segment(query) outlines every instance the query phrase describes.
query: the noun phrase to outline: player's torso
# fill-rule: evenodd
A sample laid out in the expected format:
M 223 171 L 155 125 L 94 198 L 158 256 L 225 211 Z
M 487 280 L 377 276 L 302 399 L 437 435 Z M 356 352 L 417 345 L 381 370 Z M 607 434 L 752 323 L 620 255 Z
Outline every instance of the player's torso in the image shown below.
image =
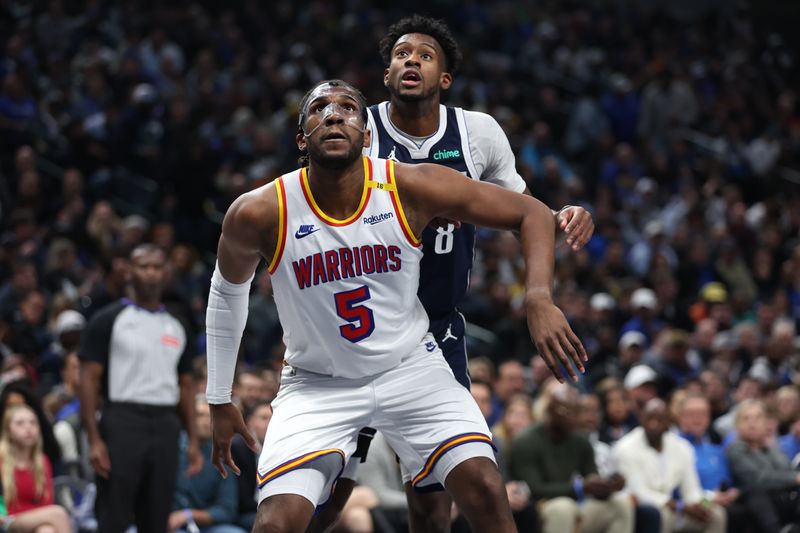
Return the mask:
M 472 159 L 464 114 L 461 109 L 440 106 L 440 123 L 436 134 L 420 143 L 397 130 L 390 121 L 388 101 L 370 107 L 369 127 L 371 131 L 370 155 L 410 164 L 423 163 L 433 163 L 449 167 L 474 179 L 479 179 Z M 422 238 L 424 255 L 421 265 L 419 297 L 432 320 L 449 316 L 462 299 L 468 287 L 475 240 L 475 226 L 465 223 L 458 229 L 451 224 L 439 229 L 425 228 Z
M 288 363 L 303 369 L 324 374 L 351 377 L 372 375 L 392 367 L 418 344 L 427 330 L 427 318 L 416 295 L 421 249 L 413 243 L 393 189 L 392 179 L 387 177 L 389 162 L 365 157 L 365 188 L 358 210 L 346 220 L 331 219 L 318 208 L 309 187 L 305 171 L 296 171 L 281 177 L 277 186 L 283 212 L 277 264 L 270 265 L 278 310 L 284 330 Z

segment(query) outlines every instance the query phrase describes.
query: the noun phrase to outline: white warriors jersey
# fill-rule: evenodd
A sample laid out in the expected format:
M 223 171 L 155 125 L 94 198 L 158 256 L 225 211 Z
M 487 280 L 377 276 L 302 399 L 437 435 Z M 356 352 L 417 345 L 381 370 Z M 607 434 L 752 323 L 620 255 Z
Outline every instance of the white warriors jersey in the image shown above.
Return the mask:
M 343 220 L 332 219 L 320 210 L 310 190 L 306 168 L 282 176 L 276 182 L 280 215 L 278 245 L 269 267 L 273 283 L 275 300 L 284 332 L 286 364 L 315 373 L 348 378 L 371 376 L 395 367 L 420 344 L 428 329 L 428 318 L 417 296 L 422 246 L 409 227 L 396 191 L 393 161 L 363 157 L 365 182 L 360 204 L 353 215 Z

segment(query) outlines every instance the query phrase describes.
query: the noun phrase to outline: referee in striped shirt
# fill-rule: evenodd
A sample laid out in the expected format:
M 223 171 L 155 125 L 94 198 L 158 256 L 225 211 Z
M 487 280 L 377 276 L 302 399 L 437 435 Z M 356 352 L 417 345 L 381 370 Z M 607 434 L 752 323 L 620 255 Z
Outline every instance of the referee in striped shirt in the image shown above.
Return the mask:
M 154 245 L 144 244 L 131 252 L 132 297 L 106 306 L 93 316 L 85 332 L 80 352 L 81 366 L 80 395 L 82 421 L 89 437 L 91 463 L 96 474 L 97 496 L 95 509 L 99 530 L 105 533 L 123 533 L 132 521 L 137 525 L 138 533 L 165 533 L 173 500 L 178 457 L 178 446 L 181 421 L 189 437 L 189 475 L 196 473 L 202 465 L 194 423 L 194 393 L 192 381 L 192 345 L 182 324 L 164 308 L 161 298 L 167 278 L 166 254 Z M 102 414 L 98 422 L 97 411 L 102 398 Z

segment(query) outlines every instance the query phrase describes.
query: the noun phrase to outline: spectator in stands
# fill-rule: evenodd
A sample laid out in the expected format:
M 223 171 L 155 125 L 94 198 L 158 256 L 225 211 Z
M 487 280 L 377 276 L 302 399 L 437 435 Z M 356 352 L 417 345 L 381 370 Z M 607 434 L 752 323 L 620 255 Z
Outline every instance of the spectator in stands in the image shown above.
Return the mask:
M 491 427 L 492 436 L 499 453 L 507 457 L 509 456 L 510 448 L 515 437 L 533 422 L 533 407 L 532 402 L 529 396 L 524 394 L 515 394 L 508 401 L 500 421 Z
M 736 416 L 736 430 L 739 438 L 727 449 L 727 455 L 735 482 L 741 488 L 743 498 L 758 525 L 758 530 L 767 533 L 776 533 L 783 530 L 783 526 L 800 523 L 800 508 L 797 504 L 797 497 L 800 486 L 800 473 L 792 469 L 789 461 L 780 450 L 768 445 L 769 431 L 767 427 L 764 405 L 758 400 L 746 400 L 739 406 Z
M 492 415 L 490 419 L 490 427 L 500 420 L 508 402 L 514 394 L 526 394 L 526 385 L 524 369 L 523 365 L 517 361 L 506 361 L 498 366 L 497 377 L 494 383 L 493 391 L 494 393 Z
M 52 467 L 58 472 L 61 464 L 61 450 L 55 438 L 52 427 L 39 399 L 28 384 L 24 381 L 13 381 L 5 386 L 0 393 L 0 419 L 5 416 L 6 411 L 17 405 L 26 405 L 36 414 L 40 433 L 43 443 L 43 451 L 48 458 Z
M 783 385 L 791 382 L 790 375 L 792 365 L 791 356 L 795 353 L 794 342 L 796 335 L 794 323 L 790 320 L 776 320 L 771 334 L 764 347 L 765 355 L 756 359 L 748 374 L 766 384 Z
M 3 497 L 9 517 L 3 520 L 3 526 L 12 532 L 29 533 L 51 532 L 56 533 L 69 533 L 71 529 L 69 517 L 64 509 L 54 504 L 54 493 L 52 467 L 49 460 L 42 450 L 42 439 L 36 414 L 27 405 L 17 405 L 8 409 L 3 416 L 3 432 L 0 441 L 0 480 L 2 484 Z
M 728 531 L 744 531 L 748 523 L 749 515 L 740 500 L 740 491 L 734 486 L 725 452 L 721 445 L 712 443 L 708 435 L 710 424 L 710 405 L 707 398 L 696 393 L 688 393 L 677 406 L 678 427 L 681 436 L 691 444 L 695 453 L 695 464 L 701 486 L 709 500 L 725 508 L 728 519 Z
M 689 346 L 687 333 L 681 330 L 672 329 L 663 331 L 658 337 L 656 350 L 658 351 L 657 360 L 653 362 L 653 367 L 659 377 L 659 393 L 663 394 L 677 387 L 681 387 L 689 379 L 696 378 L 699 372 L 696 366 L 700 361 L 689 361 Z
M 779 435 L 786 435 L 797 416 L 800 411 L 800 392 L 796 385 L 785 385 L 777 390 L 774 399 L 776 405 L 779 425 L 778 430 Z
M 580 519 L 581 529 L 586 531 L 632 532 L 634 510 L 630 498 L 618 492 L 625 486 L 625 479 L 618 475 L 605 478 L 598 475 L 591 443 L 578 429 L 574 415 L 579 409 L 579 397 L 575 389 L 567 385 L 558 385 L 549 401 L 544 422 L 523 430 L 512 443 L 510 470 L 513 478 L 526 482 L 530 489 L 532 498 L 539 500 L 544 532 L 560 532 L 573 530 Z
M 785 435 L 781 437 L 779 442 L 782 450 L 792 464 L 797 465 L 800 461 L 800 410 L 795 415 L 793 422 L 789 427 L 789 432 Z
M 735 430 L 735 418 L 738 410 L 738 406 L 747 400 L 761 399 L 763 387 L 760 381 L 752 377 L 744 376 L 739 382 L 733 395 L 732 402 L 733 405 L 729 412 L 717 419 L 714 424 L 715 431 L 723 438 Z
M 623 334 L 629 331 L 637 331 L 643 334 L 646 338 L 648 343 L 652 343 L 657 333 L 666 326 L 664 322 L 658 318 L 658 302 L 655 294 L 651 289 L 645 288 L 639 288 L 632 293 L 630 299 L 630 304 L 633 314 L 632 318 L 622 326 L 621 333 Z
M 612 444 L 618 440 L 632 429 L 638 425 L 637 419 L 632 407 L 632 402 L 628 391 L 623 387 L 619 385 L 614 385 L 602 394 L 603 419 L 599 431 L 599 439 L 608 444 Z
M 642 362 L 644 351 L 647 346 L 647 339 L 640 331 L 628 331 L 620 337 L 618 344 L 618 356 L 610 359 L 606 366 L 606 375 L 617 378 L 621 381 L 623 380 L 632 367 Z
M 729 390 L 729 386 L 728 381 L 712 370 L 705 370 L 700 375 L 700 379 L 703 389 L 703 394 L 710 404 L 712 422 L 730 410 L 730 401 L 728 396 Z
M 687 441 L 668 431 L 670 422 L 666 404 L 660 399 L 655 398 L 647 403 L 642 413 L 642 426 L 633 430 L 614 446 L 614 456 L 621 472 L 627 480 L 627 488 L 637 501 L 658 507 L 661 512 L 661 533 L 671 533 L 675 531 L 704 531 L 708 533 L 721 533 L 725 531 L 726 517 L 724 509 L 716 504 L 704 501 L 704 496 L 695 467 L 694 451 Z
M 648 401 L 657 397 L 659 392 L 658 384 L 659 376 L 653 368 L 643 364 L 632 367 L 625 376 L 624 385 L 631 399 L 631 407 L 635 413 L 640 413 Z
M 226 478 L 221 477 L 209 460 L 205 461 L 199 472 L 189 474 L 190 459 L 187 454 L 188 440 L 184 434 L 181 438 L 181 442 L 177 473 L 177 480 L 172 511 L 168 520 L 168 530 L 186 533 L 244 533 L 243 529 L 235 525 L 237 518 L 238 490 L 236 477 L 230 472 Z M 212 442 L 210 408 L 204 396 L 198 395 L 195 402 L 196 429 L 201 451 L 204 457 L 210 457 Z M 252 491 L 251 498 L 256 494 Z
M 258 371 L 250 370 L 242 370 L 237 375 L 233 385 L 233 396 L 235 400 L 240 406 L 243 412 L 253 407 L 260 402 L 273 400 L 268 395 L 266 383 Z

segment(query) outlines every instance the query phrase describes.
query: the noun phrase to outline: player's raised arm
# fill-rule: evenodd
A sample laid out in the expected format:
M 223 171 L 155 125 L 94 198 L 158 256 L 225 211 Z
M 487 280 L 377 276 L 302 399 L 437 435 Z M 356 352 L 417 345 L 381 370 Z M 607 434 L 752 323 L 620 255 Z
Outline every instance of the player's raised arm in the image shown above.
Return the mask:
M 225 463 L 238 475 L 239 471 L 229 452 L 234 433 L 240 433 L 252 449 L 256 450 L 256 444 L 246 427 L 238 408 L 231 403 L 231 389 L 235 371 L 237 356 L 248 313 L 249 290 L 257 266 L 262 255 L 269 258 L 274 252 L 278 229 L 278 204 L 275 185 L 270 185 L 245 194 L 235 201 L 226 214 L 218 247 L 217 264 L 212 278 L 206 317 L 208 374 L 207 397 L 211 409 L 213 436 L 212 462 L 222 476 L 226 476 Z
M 526 306 L 529 329 L 534 343 L 553 374 L 562 382 L 563 378 L 558 366 L 559 362 L 573 379 L 577 379 L 571 361 L 582 371 L 587 355 L 581 343 L 568 324 L 563 314 L 552 302 L 555 222 L 550 209 L 535 198 L 505 190 L 497 186 L 469 179 L 457 172 L 437 165 L 397 165 L 396 173 L 399 193 L 408 215 L 410 225 L 415 232 L 420 232 L 429 221 L 436 217 L 451 218 L 486 227 L 519 231 L 526 267 Z

